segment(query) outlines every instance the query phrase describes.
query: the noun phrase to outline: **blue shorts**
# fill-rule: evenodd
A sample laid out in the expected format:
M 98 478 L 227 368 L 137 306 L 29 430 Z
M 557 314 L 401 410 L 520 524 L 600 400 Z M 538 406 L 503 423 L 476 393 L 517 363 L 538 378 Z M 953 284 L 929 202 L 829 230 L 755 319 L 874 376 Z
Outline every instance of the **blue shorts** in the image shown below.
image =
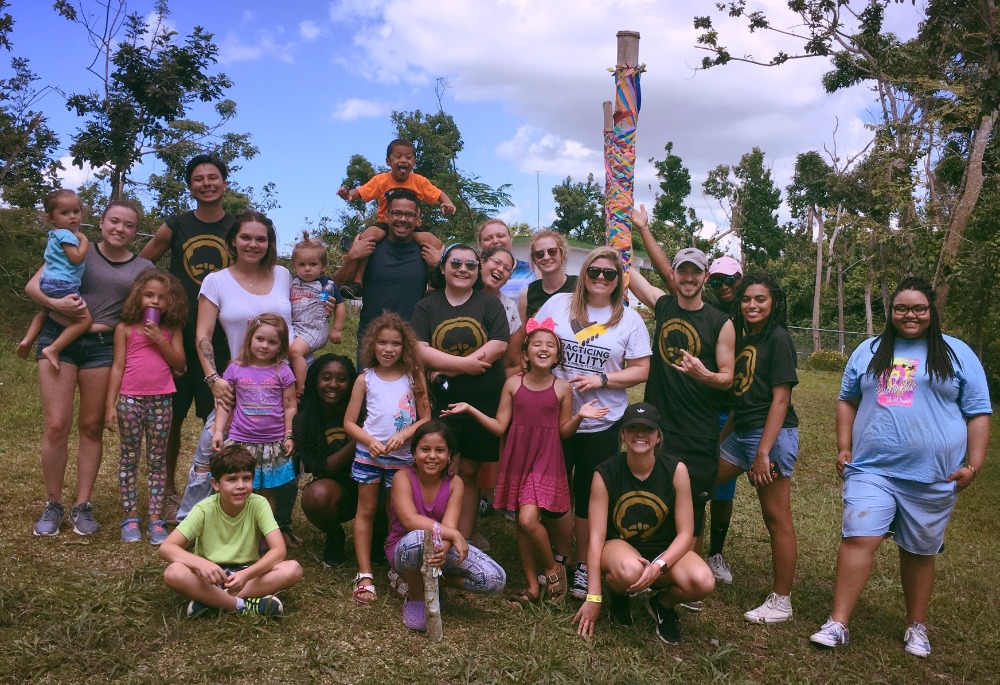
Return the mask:
M 39 287 L 43 294 L 51 298 L 56 299 L 62 298 L 71 295 L 80 295 L 81 282 L 77 281 L 70 281 L 43 277 L 39 279 Z
M 885 536 L 891 529 L 896 544 L 905 551 L 919 555 L 935 555 L 942 551 L 946 527 L 957 498 L 957 482 L 923 483 L 858 471 L 847 467 L 844 478 L 842 532 L 842 537 Z
M 114 331 L 109 331 L 85 333 L 70 343 L 59 355 L 60 362 L 64 362 L 75 366 L 79 369 L 103 368 L 112 366 L 113 358 Z M 44 358 L 41 354 L 41 350 L 52 344 L 61 333 L 65 327 L 55 322 L 51 318 L 47 318 L 39 335 L 36 347 L 36 361 Z
M 351 478 L 359 484 L 375 484 L 382 483 L 384 488 L 391 488 L 393 477 L 397 471 L 412 464 L 412 456 L 407 459 L 382 455 L 374 458 L 367 450 L 359 446 L 356 450 L 356 455 L 351 470 Z
M 720 457 L 729 463 L 745 471 L 750 472 L 763 431 L 763 427 L 740 433 L 734 432 L 730 434 L 720 447 Z M 772 463 L 777 463 L 781 476 L 789 477 L 793 474 L 799 445 L 798 428 L 782 428 L 769 453 L 769 458 Z

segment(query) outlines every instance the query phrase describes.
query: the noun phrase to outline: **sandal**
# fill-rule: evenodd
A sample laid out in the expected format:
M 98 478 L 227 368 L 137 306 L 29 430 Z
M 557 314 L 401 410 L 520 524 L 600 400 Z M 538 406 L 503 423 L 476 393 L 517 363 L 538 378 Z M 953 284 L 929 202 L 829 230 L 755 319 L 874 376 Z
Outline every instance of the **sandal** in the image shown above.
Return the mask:
M 405 599 L 407 598 L 408 590 L 408 583 L 398 574 L 391 568 L 388 570 L 388 576 L 390 583 L 390 587 L 396 591 Z
M 353 595 L 353 599 L 355 603 L 362 606 L 366 606 L 371 604 L 377 600 L 377 593 L 373 582 L 374 576 L 370 573 L 364 573 L 358 572 L 353 580 L 354 586 Z M 363 599 L 364 595 L 370 595 L 369 599 Z M 368 583 L 362 584 L 367 579 Z
M 285 524 L 278 527 L 283 535 L 286 547 L 297 548 L 303 544 L 303 540 L 292 531 L 290 524 Z
M 565 599 L 567 592 L 567 574 L 565 564 L 557 563 L 555 573 L 545 575 L 547 582 L 545 591 L 547 601 L 556 604 L 561 604 Z
M 540 589 L 538 595 L 532 595 L 528 589 L 524 589 L 517 594 L 509 596 L 506 601 L 509 608 L 523 610 L 532 605 L 540 603 L 544 590 Z

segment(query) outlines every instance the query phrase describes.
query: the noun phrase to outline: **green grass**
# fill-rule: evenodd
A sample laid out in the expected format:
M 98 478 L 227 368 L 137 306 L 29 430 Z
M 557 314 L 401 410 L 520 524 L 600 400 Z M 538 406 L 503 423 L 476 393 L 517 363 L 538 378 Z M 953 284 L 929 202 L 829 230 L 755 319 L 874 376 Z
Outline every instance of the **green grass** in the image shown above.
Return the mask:
M 93 538 L 80 538 L 67 531 L 51 539 L 34 539 L 29 533 L 44 501 L 37 453 L 41 435 L 40 409 L 33 364 L 14 358 L 12 340 L 4 340 L 0 356 L 0 528 L 6 533 L 0 544 L 0 681 L 43 683 L 161 682 L 502 683 L 980 683 L 997 681 L 996 656 L 1000 648 L 1000 617 L 995 586 L 1000 544 L 995 521 L 995 444 L 979 479 L 959 499 L 939 564 L 929 623 L 934 653 L 925 661 L 904 655 L 901 644 L 903 608 L 895 548 L 888 542 L 879 552 L 872 577 L 851 622 L 853 645 L 835 652 L 811 649 L 807 639 L 829 613 L 840 516 L 840 482 L 834 473 L 834 401 L 840 380 L 837 374 L 803 371 L 793 398 L 801 420 L 801 448 L 793 492 L 794 518 L 799 540 L 799 563 L 793 595 L 796 617 L 791 623 L 763 627 L 744 623 L 741 612 L 760 603 L 769 591 L 770 565 L 767 537 L 752 490 L 743 479 L 738 486 L 735 518 L 725 552 L 737 577 L 734 585 L 718 587 L 701 615 L 683 615 L 684 645 L 672 649 L 657 641 L 640 603 L 635 603 L 636 626 L 629 630 L 614 629 L 603 619 L 593 643 L 580 641 L 569 624 L 577 603 L 518 614 L 505 610 L 500 601 L 450 593 L 443 610 L 445 642 L 433 645 L 401 626 L 401 602 L 388 590 L 383 567 L 377 567 L 378 603 L 363 609 L 350 602 L 352 567 L 329 572 L 319 565 L 321 537 L 296 511 L 295 527 L 307 544 L 291 553 L 306 569 L 302 584 L 283 595 L 288 615 L 279 622 L 223 616 L 200 620 L 182 619 L 183 601 L 161 585 L 162 564 L 148 544 L 126 546 L 118 541 L 117 441 L 109 435 L 94 504 L 103 529 Z M 496 516 L 485 519 L 482 526 L 515 589 L 521 585 L 511 524 Z M 181 473 L 187 469 L 197 430 L 193 417 L 188 423 Z M 75 473 L 69 466 L 66 497 L 71 496 Z M 339 350 L 353 355 L 353 334 Z

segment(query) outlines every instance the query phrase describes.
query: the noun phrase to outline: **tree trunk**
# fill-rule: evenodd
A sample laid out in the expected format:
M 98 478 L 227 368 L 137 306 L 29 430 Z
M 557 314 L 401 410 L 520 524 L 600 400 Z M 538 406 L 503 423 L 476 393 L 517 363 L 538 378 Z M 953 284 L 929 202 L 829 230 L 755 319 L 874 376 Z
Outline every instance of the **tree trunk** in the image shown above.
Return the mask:
M 823 264 L 824 227 L 821 212 L 815 211 L 815 206 L 809 206 L 807 221 L 811 231 L 814 216 L 816 220 L 818 229 L 816 238 L 817 242 L 815 281 L 812 322 L 813 330 L 813 352 L 821 351 L 820 320 L 820 310 Z
M 846 354 L 845 349 L 845 334 L 844 330 L 845 326 L 843 288 L 843 264 L 842 259 L 837 257 L 837 275 L 838 273 L 837 288 L 838 322 L 838 340 L 839 350 L 841 354 Z
M 421 566 L 421 571 L 423 579 L 425 603 L 426 627 L 429 640 L 433 642 L 440 642 L 443 638 L 443 629 L 440 611 L 439 588 L 439 581 L 428 561 L 435 553 L 434 535 L 432 530 L 426 530 L 424 535 L 423 554 L 423 562 Z
M 996 110 L 989 115 L 983 118 L 976 132 L 962 184 L 959 200 L 952 213 L 946 232 L 933 282 L 937 295 L 936 301 L 940 318 L 944 321 L 950 286 L 950 274 L 956 262 L 963 232 L 975 208 L 984 181 L 983 160 L 998 114 Z

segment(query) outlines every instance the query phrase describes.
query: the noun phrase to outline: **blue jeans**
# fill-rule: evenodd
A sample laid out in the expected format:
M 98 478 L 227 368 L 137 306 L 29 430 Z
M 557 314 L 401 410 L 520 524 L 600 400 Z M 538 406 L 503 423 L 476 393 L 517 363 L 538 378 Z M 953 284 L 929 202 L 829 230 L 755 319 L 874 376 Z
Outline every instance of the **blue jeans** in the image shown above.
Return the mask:
M 444 575 L 456 575 L 464 578 L 464 586 L 467 591 L 479 594 L 499 594 L 503 589 L 506 582 L 505 572 L 501 566 L 485 553 L 476 547 L 469 545 L 466 559 L 460 563 L 458 552 L 452 547 L 448 552 L 442 568 Z M 422 564 L 424 530 L 415 530 L 408 533 L 398 541 L 393 552 L 393 566 L 398 573 L 405 570 L 419 571 Z
M 211 445 L 216 412 L 213 408 L 207 418 L 194 455 L 187 483 L 177 516 L 178 520 L 183 520 L 197 503 L 212 494 L 211 475 L 209 468 L 210 460 L 213 453 Z

